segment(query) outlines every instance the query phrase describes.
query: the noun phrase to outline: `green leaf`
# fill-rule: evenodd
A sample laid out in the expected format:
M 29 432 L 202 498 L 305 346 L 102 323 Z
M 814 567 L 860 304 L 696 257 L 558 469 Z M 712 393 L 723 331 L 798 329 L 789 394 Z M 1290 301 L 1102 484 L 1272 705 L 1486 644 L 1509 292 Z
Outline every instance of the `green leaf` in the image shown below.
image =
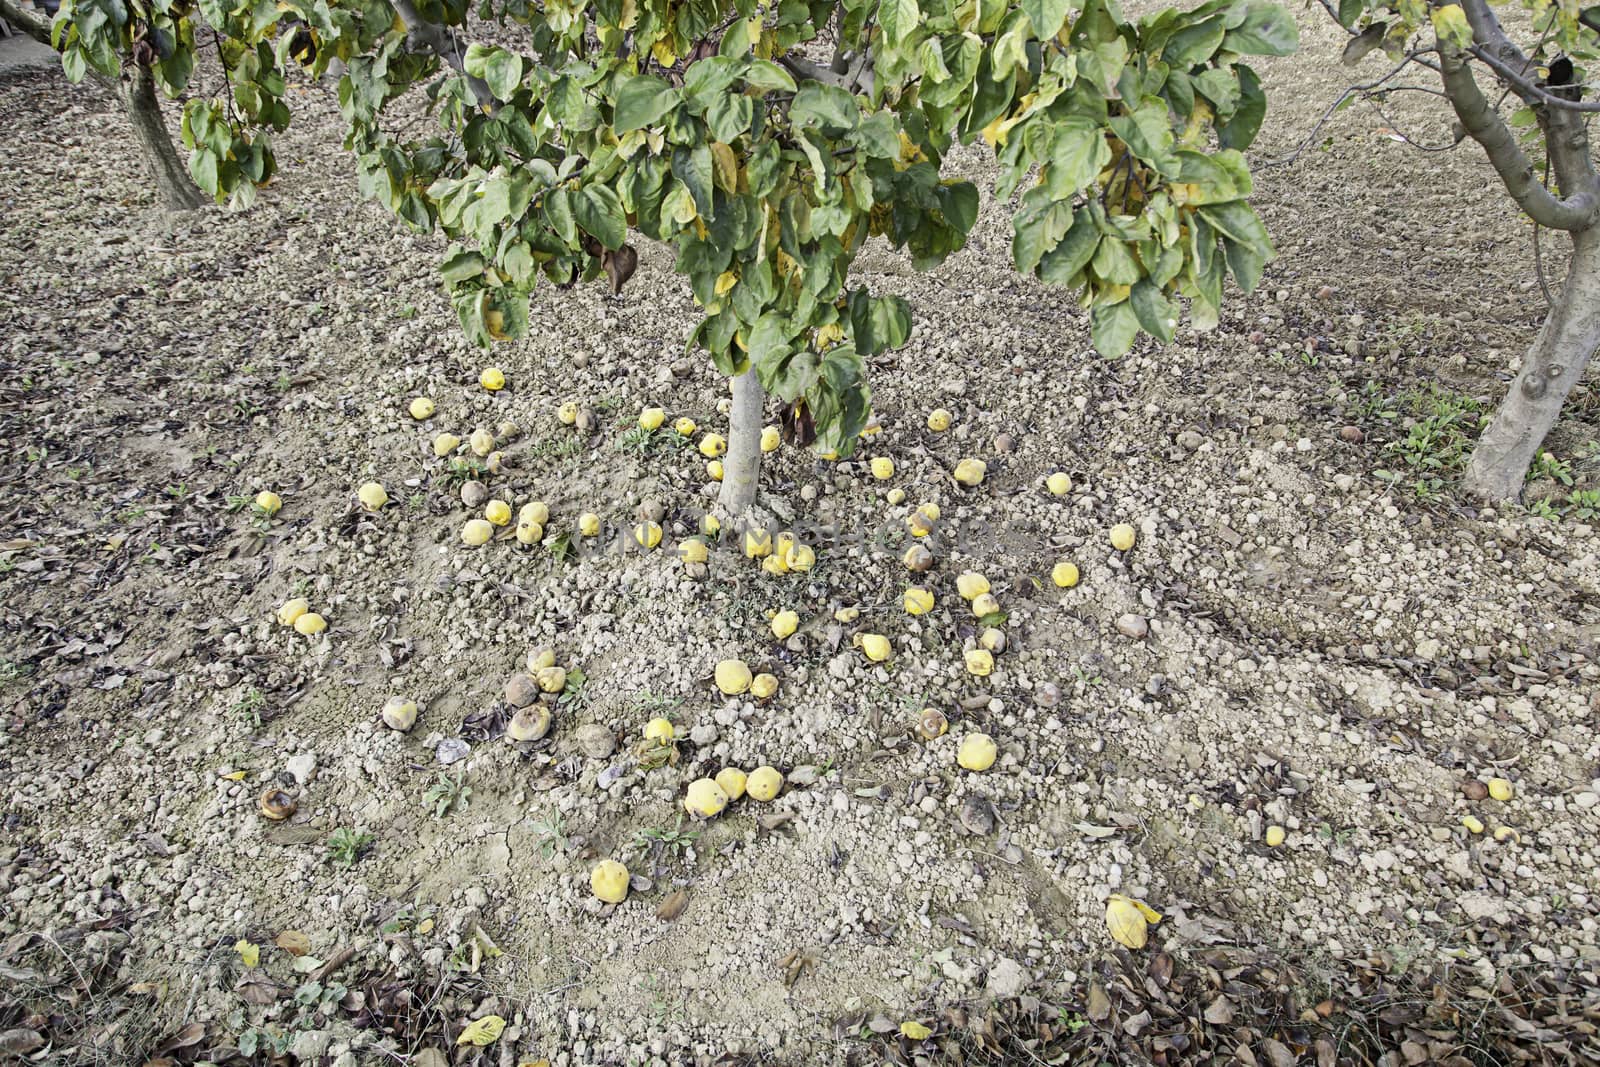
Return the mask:
M 944 61 L 940 39 L 935 36 L 929 36 L 922 41 L 917 50 L 917 56 L 922 69 L 924 78 L 929 82 L 936 85 L 950 78 L 950 73 Z
M 970 143 L 978 133 L 1006 111 L 1010 106 L 1014 92 L 1016 77 L 1016 67 L 1009 68 L 1000 80 L 995 80 L 990 55 L 987 51 L 981 58 L 976 79 L 976 87 L 971 108 L 960 124 L 960 133 L 963 143 Z
M 1230 70 L 1214 67 L 1206 70 L 1193 78 L 1192 83 L 1195 89 L 1213 104 L 1217 113 L 1224 116 L 1232 114 L 1240 101 L 1240 89 L 1238 77 Z
M 730 144 L 739 137 L 750 132 L 754 116 L 754 103 L 751 98 L 742 94 L 724 93 L 714 99 L 708 107 L 705 116 L 708 127 L 716 140 Z
M 789 120 L 797 126 L 821 128 L 827 135 L 835 137 L 855 128 L 860 119 L 859 109 L 853 97 L 842 88 L 809 82 L 797 92 L 789 109 Z
M 1440 40 L 1462 49 L 1469 47 L 1473 42 L 1473 33 L 1460 4 L 1449 4 L 1444 6 L 1431 8 L 1430 17 L 1436 36 Z
M 1198 208 L 1198 214 L 1225 237 L 1241 242 L 1262 255 L 1270 255 L 1272 250 L 1271 242 L 1265 227 L 1247 202 L 1240 200 L 1229 202 L 1202 206 Z
M 87 63 L 83 49 L 74 46 L 66 49 L 62 55 L 63 71 L 68 81 L 73 84 L 81 83 L 87 73 Z
M 1128 300 L 1112 305 L 1100 305 L 1093 307 L 1091 315 L 1091 339 L 1096 350 L 1102 355 L 1108 357 L 1117 357 L 1126 353 L 1131 347 L 1139 329 L 1139 322 L 1135 311 Z
M 1238 75 L 1241 93 L 1240 100 L 1231 118 L 1224 124 L 1217 127 L 1219 143 L 1224 148 L 1242 150 L 1250 146 L 1260 129 L 1266 113 L 1266 99 L 1258 77 L 1251 68 L 1243 64 L 1235 64 L 1235 70 Z
M 850 295 L 848 305 L 852 335 L 856 352 L 870 356 L 905 344 L 911 329 L 911 317 L 909 307 L 904 300 L 896 296 L 876 298 L 868 295 L 865 289 L 856 289 Z
M 672 173 L 691 193 L 698 213 L 705 219 L 711 219 L 714 215 L 714 161 L 709 145 L 701 144 L 692 148 L 680 146 L 674 150 L 672 158 Z
M 1056 125 L 1050 142 L 1049 177 L 1053 195 L 1060 197 L 1088 187 L 1111 160 L 1111 150 L 1100 126 L 1087 118 L 1069 117 Z
M 1099 244 L 1092 260 L 1091 268 L 1096 277 L 1110 284 L 1132 286 L 1140 277 L 1140 270 L 1132 250 L 1126 242 L 1108 234 Z
M 681 101 L 679 91 L 661 79 L 645 75 L 631 77 L 624 82 L 617 94 L 612 128 L 619 134 L 657 124 Z
M 1225 20 L 1220 16 L 1214 16 L 1178 30 L 1170 37 L 1162 54 L 1163 61 L 1176 70 L 1187 72 L 1196 65 L 1207 62 L 1221 45 L 1226 34 Z
M 1298 30 L 1293 17 L 1277 4 L 1256 2 L 1250 4 L 1243 22 L 1227 31 L 1222 47 L 1235 53 L 1273 56 L 1291 56 L 1298 48 Z M 1450 6 L 1460 14 L 1460 8 L 1454 4 Z M 1435 20 L 1440 10 L 1447 9 L 1435 9 Z
M 1044 255 L 1038 266 L 1039 277 L 1048 284 L 1066 286 L 1090 262 L 1096 251 L 1102 236 L 1090 212 L 1085 208 L 1075 213 L 1071 226 L 1056 246 Z
M 510 99 L 520 85 L 522 76 L 522 61 L 520 56 L 502 49 L 495 49 L 485 64 L 483 78 L 496 99 L 504 101 Z
M 619 198 L 610 187 L 603 185 L 590 185 L 585 187 L 573 198 L 572 207 L 578 225 L 602 244 L 606 249 L 615 250 L 622 246 L 626 233 L 626 217 Z
M 1129 299 L 1140 327 L 1146 332 L 1166 343 L 1172 340 L 1176 324 L 1177 311 L 1156 285 L 1152 284 L 1148 279 L 1142 279 L 1132 286 Z
M 922 16 L 916 0 L 881 0 L 878 13 L 878 20 L 888 42 L 892 47 L 899 48 L 917 27 Z
M 753 60 L 745 73 L 746 84 L 758 90 L 776 92 L 795 92 L 797 87 L 793 78 L 781 66 L 766 60 Z
M 1036 39 L 1046 41 L 1056 36 L 1060 30 L 1070 9 L 1069 0 L 1022 0 L 1022 8 L 1032 25 Z

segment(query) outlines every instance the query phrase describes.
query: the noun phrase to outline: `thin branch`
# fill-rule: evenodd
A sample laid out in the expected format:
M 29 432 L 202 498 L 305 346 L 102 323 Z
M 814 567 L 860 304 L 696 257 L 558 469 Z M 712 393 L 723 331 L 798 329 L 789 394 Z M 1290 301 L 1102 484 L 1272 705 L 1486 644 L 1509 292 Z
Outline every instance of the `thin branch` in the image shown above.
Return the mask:
M 0 17 L 16 26 L 29 36 L 50 47 L 54 48 L 51 38 L 51 20 L 40 13 L 28 8 L 23 7 L 15 0 L 0 0 Z
M 1454 110 L 1463 127 L 1482 147 L 1511 196 L 1534 221 L 1549 228 L 1573 231 L 1588 228 L 1600 215 L 1600 197 L 1593 188 L 1580 190 L 1564 200 L 1558 198 L 1536 180 L 1532 165 L 1500 115 L 1492 110 L 1479 87 L 1467 61 L 1467 53 L 1442 43 L 1440 52 L 1443 80 Z
M 1257 167 L 1275 167 L 1292 164 L 1316 138 L 1328 121 L 1353 97 L 1366 96 L 1396 76 L 1413 62 L 1423 62 L 1419 57 L 1434 50 L 1424 49 L 1409 53 L 1394 67 L 1376 80 L 1347 88 L 1326 110 L 1313 126 L 1309 133 L 1285 156 L 1255 163 Z
M 861 90 L 870 95 L 873 87 L 870 57 L 864 55 L 855 60 L 852 71 L 838 72 L 795 55 L 785 55 L 777 60 L 798 78 L 836 87 L 854 92 L 859 81 Z
M 411 0 L 392 0 L 394 8 L 407 27 L 407 45 L 410 50 L 431 52 L 463 76 L 477 103 L 490 109 L 491 113 L 497 112 L 500 104 L 484 80 L 466 74 L 461 50 L 454 30 L 426 21 L 419 13 Z
M 1600 113 L 1600 101 L 1569 100 L 1555 95 L 1521 75 L 1509 64 L 1497 58 L 1487 49 L 1477 44 L 1467 49 L 1470 54 L 1487 65 L 1521 98 L 1528 104 L 1549 107 L 1553 109 L 1587 113 Z

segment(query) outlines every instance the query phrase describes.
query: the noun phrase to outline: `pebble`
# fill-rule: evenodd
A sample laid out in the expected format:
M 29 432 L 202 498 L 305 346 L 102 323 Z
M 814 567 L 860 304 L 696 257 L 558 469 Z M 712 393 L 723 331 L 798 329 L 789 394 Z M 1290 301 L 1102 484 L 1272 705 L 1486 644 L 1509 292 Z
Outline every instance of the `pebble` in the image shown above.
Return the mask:
M 302 786 L 308 784 L 315 775 L 317 767 L 317 756 L 313 753 L 300 753 L 289 758 L 285 764 L 285 769 Z
M 1142 640 L 1149 634 L 1149 621 L 1143 616 L 1131 613 L 1127 613 L 1120 616 L 1116 622 L 1116 628 L 1122 635 L 1135 640 Z

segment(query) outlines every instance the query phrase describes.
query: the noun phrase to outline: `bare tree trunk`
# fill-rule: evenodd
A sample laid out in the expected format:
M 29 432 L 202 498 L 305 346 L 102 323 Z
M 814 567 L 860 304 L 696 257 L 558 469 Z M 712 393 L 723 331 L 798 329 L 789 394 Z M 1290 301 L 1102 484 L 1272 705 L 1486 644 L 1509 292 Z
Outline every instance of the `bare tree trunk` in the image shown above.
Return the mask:
M 1464 483 L 1466 490 L 1491 501 L 1516 500 L 1538 449 L 1554 425 L 1567 395 L 1581 378 L 1590 359 L 1600 347 L 1600 226 L 1573 233 L 1574 249 L 1564 285 L 1508 393 L 1472 452 Z
M 729 446 L 724 462 L 724 475 L 718 500 L 719 506 L 735 518 L 743 516 L 754 503 L 761 461 L 760 438 L 763 426 L 765 394 L 753 368 L 732 379 L 732 404 L 730 415 Z
M 193 183 L 179 157 L 169 134 L 157 95 L 154 74 L 149 67 L 136 62 L 128 64 L 133 78 L 127 90 L 128 114 L 152 174 L 157 193 L 164 207 L 173 211 L 196 210 L 204 201 L 201 192 Z

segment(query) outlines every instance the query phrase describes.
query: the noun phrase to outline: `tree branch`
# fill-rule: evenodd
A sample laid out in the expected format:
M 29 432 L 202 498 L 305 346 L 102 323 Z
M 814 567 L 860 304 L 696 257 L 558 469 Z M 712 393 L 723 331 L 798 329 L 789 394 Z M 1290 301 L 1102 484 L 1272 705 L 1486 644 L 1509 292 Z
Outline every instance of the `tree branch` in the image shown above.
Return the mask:
M 1485 63 L 1528 105 L 1582 113 L 1600 113 L 1600 101 L 1570 100 L 1553 95 L 1518 72 L 1513 66 L 1498 58 L 1487 48 L 1476 45 L 1468 50 L 1471 55 Z
M 20 29 L 30 37 L 54 49 L 51 39 L 51 20 L 41 13 L 24 7 L 16 0 L 0 0 L 0 17 Z
M 864 54 L 854 58 L 845 71 L 836 72 L 829 67 L 817 64 L 798 56 L 788 55 L 779 58 L 778 62 L 786 68 L 799 79 L 812 81 L 841 88 L 852 93 L 859 89 L 870 96 L 873 88 L 873 81 L 870 56 Z
M 501 102 L 496 99 L 484 80 L 465 74 L 461 48 L 453 30 L 425 20 L 419 13 L 411 0 L 392 0 L 393 7 L 406 25 L 408 50 L 431 52 L 464 77 L 478 104 L 489 108 L 491 113 L 498 112 Z
M 1592 188 L 1577 191 L 1565 199 L 1559 199 L 1537 180 L 1532 165 L 1501 117 L 1486 101 L 1472 73 L 1465 52 L 1441 40 L 1439 48 L 1441 75 L 1452 106 L 1463 127 L 1482 147 L 1510 195 L 1530 218 L 1547 228 L 1574 231 L 1585 229 L 1600 220 L 1600 195 Z

